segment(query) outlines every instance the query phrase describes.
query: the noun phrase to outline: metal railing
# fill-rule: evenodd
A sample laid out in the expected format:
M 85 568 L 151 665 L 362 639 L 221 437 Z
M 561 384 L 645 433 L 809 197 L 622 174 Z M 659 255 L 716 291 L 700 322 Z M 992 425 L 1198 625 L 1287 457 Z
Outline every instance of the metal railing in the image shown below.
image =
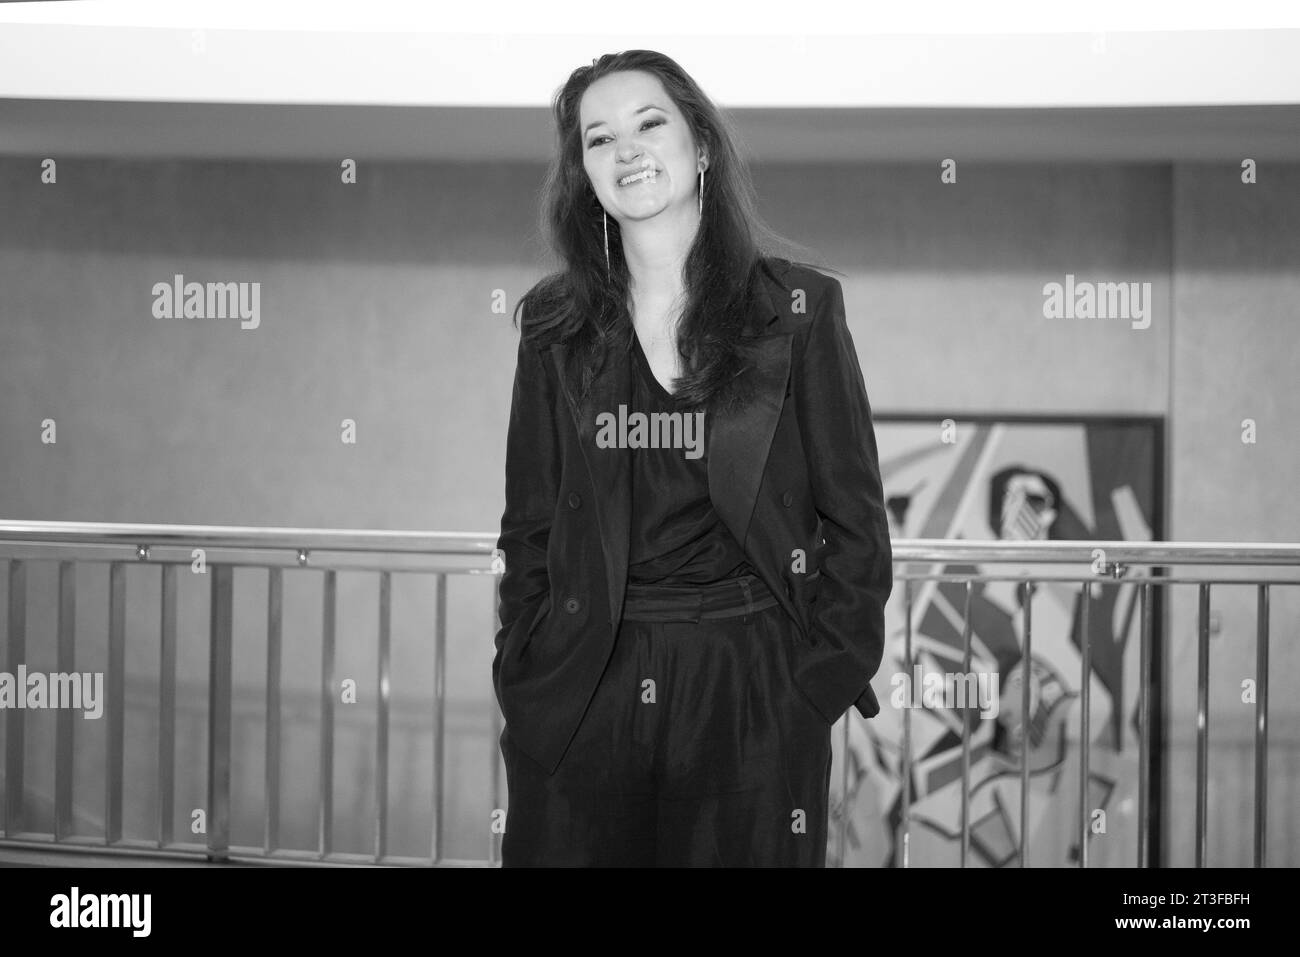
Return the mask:
M 58 562 L 57 663 L 60 674 L 75 668 L 76 562 L 109 564 L 103 829 L 99 838 L 73 834 L 73 713 L 64 709 L 56 715 L 52 832 L 33 832 L 24 828 L 24 710 L 7 708 L 4 762 L 4 824 L 0 846 L 239 861 L 321 864 L 493 865 L 499 857 L 499 834 L 490 835 L 483 859 L 453 859 L 445 853 L 447 575 L 485 575 L 500 583 L 495 534 L 0 521 L 0 559 L 8 560 L 6 664 L 11 668 L 26 659 L 27 565 L 34 561 Z M 1199 587 L 1196 803 L 1196 865 L 1205 866 L 1207 825 L 1209 641 L 1210 586 L 1248 584 L 1257 587 L 1254 864 L 1264 865 L 1266 840 L 1269 600 L 1272 586 L 1300 585 L 1300 544 L 1264 544 L 895 540 L 895 580 L 903 583 L 905 662 L 909 675 L 914 664 L 914 583 L 965 583 L 962 644 L 965 672 L 971 668 L 971 593 L 976 582 L 1015 581 L 1022 596 L 1024 662 L 1032 652 L 1031 593 L 1047 580 L 1079 584 L 1082 602 L 1079 866 L 1088 867 L 1089 674 L 1088 618 L 1093 589 L 1140 579 L 1141 670 L 1139 708 L 1138 866 L 1150 866 L 1152 706 L 1153 590 L 1191 582 Z M 430 855 L 399 856 L 389 853 L 389 739 L 391 719 L 392 574 L 433 575 L 436 598 L 433 635 L 431 742 L 433 766 Z M 341 571 L 374 571 L 379 577 L 372 853 L 345 853 L 334 849 L 334 793 L 337 573 Z M 314 851 L 281 847 L 283 568 L 312 568 L 322 573 L 318 808 Z M 123 838 L 126 568 L 156 565 L 160 579 L 156 835 L 150 840 Z M 232 689 L 235 593 L 233 572 L 237 566 L 264 569 L 267 575 L 264 805 L 262 847 L 231 845 Z M 182 564 L 209 575 L 206 842 L 178 843 L 173 832 L 176 727 L 177 567 Z M 902 818 L 898 834 L 902 866 L 910 866 L 912 807 L 911 711 L 902 715 Z M 1030 680 L 1022 680 L 1020 866 L 1028 863 Z M 966 867 L 971 839 L 971 722 L 964 708 L 962 722 L 961 865 Z M 1082 565 L 1085 574 L 952 574 L 931 567 L 952 564 Z M 1291 578 L 1169 577 L 1167 570 L 1184 565 L 1286 569 Z M 499 753 L 500 713 L 492 701 L 491 793 L 495 808 L 503 807 Z M 837 835 L 840 862 L 844 861 L 847 821 L 842 814 Z M 491 622 L 498 629 L 496 586 L 492 588 Z M 850 724 L 842 718 L 846 758 Z
M 974 582 L 1011 581 L 1019 583 L 1023 621 L 1022 661 L 1029 661 L 1032 653 L 1032 589 L 1046 580 L 1080 585 L 1080 769 L 1078 785 L 1078 866 L 1088 867 L 1091 650 L 1089 624 L 1093 588 L 1119 585 L 1130 573 L 1139 572 L 1140 626 L 1138 834 L 1135 866 L 1150 867 L 1152 692 L 1152 634 L 1153 589 L 1180 584 L 1198 585 L 1195 866 L 1206 867 L 1208 812 L 1208 750 L 1210 598 L 1212 585 L 1254 585 L 1257 589 L 1253 866 L 1264 867 L 1266 850 L 1269 623 L 1270 587 L 1300 585 L 1300 543 L 1138 543 L 1118 541 L 980 541 L 914 540 L 894 543 L 895 580 L 904 582 L 905 668 L 913 668 L 913 582 L 955 581 L 965 584 L 962 636 L 964 671 L 971 672 L 971 595 Z M 951 564 L 1056 564 L 1087 565 L 1089 573 L 1051 576 L 946 574 L 932 571 L 899 573 L 899 566 Z M 903 813 L 899 833 L 903 866 L 908 866 L 911 826 L 911 711 L 903 710 Z M 1021 732 L 1018 864 L 1027 866 L 1029 855 L 1029 734 Z M 967 866 L 970 841 L 970 722 L 963 717 L 961 784 L 961 866 Z M 1172 576 L 1165 571 L 1181 566 L 1266 567 L 1291 570 L 1293 578 L 1215 577 L 1194 573 Z M 1021 729 L 1028 729 L 1030 718 L 1030 680 L 1022 680 Z
M 33 560 L 58 561 L 58 672 L 74 672 L 75 562 L 106 562 L 110 566 L 105 717 L 107 725 L 103 837 L 72 836 L 72 713 L 59 711 L 56 731 L 53 833 L 33 833 L 24 829 L 24 711 L 8 710 L 5 762 L 3 845 L 41 849 L 106 850 L 114 853 L 208 858 L 212 861 L 275 861 L 322 864 L 477 865 L 493 861 L 496 841 L 490 841 L 486 860 L 449 858 L 445 852 L 446 620 L 448 575 L 497 575 L 481 561 L 495 550 L 496 536 L 474 534 L 277 528 L 0 521 L 0 558 L 9 558 L 6 662 L 14 664 L 24 661 L 26 637 L 26 567 Z M 433 755 L 432 839 L 429 857 L 395 856 L 388 853 L 389 813 L 388 795 L 391 667 L 391 587 L 393 573 L 432 575 L 436 592 L 433 644 L 431 739 Z M 340 853 L 333 848 L 335 724 L 337 572 L 370 570 L 379 576 L 377 705 L 374 732 L 374 789 L 373 854 Z M 310 568 L 322 572 L 322 599 L 317 846 L 314 852 L 281 847 L 283 568 Z M 262 847 L 231 846 L 231 736 L 234 569 L 242 566 L 267 570 L 266 639 L 265 804 Z M 125 621 L 127 567 L 144 564 L 158 567 L 160 579 L 160 642 L 156 837 L 151 841 L 123 838 Z M 173 835 L 177 621 L 177 566 L 197 567 L 210 578 L 206 836 L 204 845 L 177 843 Z M 499 770 L 493 762 L 493 791 L 499 793 Z M 494 587 L 492 621 L 497 613 Z

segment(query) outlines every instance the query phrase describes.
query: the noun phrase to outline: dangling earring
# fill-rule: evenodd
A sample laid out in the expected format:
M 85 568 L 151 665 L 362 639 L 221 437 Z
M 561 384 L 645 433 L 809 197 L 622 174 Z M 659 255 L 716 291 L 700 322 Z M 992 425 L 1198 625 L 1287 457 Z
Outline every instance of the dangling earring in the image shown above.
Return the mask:
M 607 213 L 603 212 L 604 228 L 604 248 L 607 265 L 607 277 L 610 271 L 609 253 L 608 230 L 608 218 Z
M 702 216 L 702 202 L 704 178 L 704 168 L 701 166 L 699 183 L 698 198 L 699 211 Z

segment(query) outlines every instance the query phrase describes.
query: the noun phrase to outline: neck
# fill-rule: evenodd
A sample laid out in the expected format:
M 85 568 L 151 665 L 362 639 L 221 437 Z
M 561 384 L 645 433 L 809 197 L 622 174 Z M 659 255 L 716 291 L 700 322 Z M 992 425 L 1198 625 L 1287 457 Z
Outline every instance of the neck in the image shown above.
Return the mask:
M 639 302 L 670 302 L 680 298 L 685 288 L 684 265 L 699 227 L 700 217 L 695 205 L 689 203 L 675 216 L 670 216 L 668 210 L 649 220 L 629 220 L 621 223 L 622 246 L 630 277 L 630 293 Z

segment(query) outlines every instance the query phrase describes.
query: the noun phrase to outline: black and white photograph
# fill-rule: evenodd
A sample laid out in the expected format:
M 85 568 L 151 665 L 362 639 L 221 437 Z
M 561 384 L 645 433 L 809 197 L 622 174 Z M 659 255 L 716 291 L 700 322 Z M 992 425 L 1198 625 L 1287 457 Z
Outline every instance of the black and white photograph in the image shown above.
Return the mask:
M 1077 903 L 1080 940 L 1163 928 L 1218 935 L 1267 926 L 1247 879 L 1300 861 L 1300 503 L 1300 9 L 1281 3 L 744 4 L 483 4 L 58 0 L 0 3 L 0 875 L 16 929 L 193 941 L 183 889 L 207 887 L 228 914 L 275 913 L 265 894 L 320 895 L 309 933 L 331 941 L 324 913 L 382 885 L 408 897 L 392 928 L 440 902 L 563 889 L 581 870 L 896 870 L 874 905 L 923 921 L 973 897 L 963 869 L 981 869 L 1008 917 L 1047 921 L 1048 886 Z M 845 898 L 818 911 L 854 913 L 863 884 L 833 879 Z

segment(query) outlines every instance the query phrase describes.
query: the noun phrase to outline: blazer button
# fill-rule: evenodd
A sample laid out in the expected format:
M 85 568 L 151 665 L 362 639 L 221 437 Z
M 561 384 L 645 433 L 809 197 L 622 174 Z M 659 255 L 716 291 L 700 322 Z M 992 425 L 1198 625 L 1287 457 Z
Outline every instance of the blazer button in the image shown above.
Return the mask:
M 577 613 L 580 609 L 581 605 L 580 601 L 575 597 L 571 597 L 565 600 L 564 605 L 565 611 L 571 614 Z
M 784 506 L 788 508 L 792 506 L 793 500 L 793 496 L 791 492 L 787 490 L 783 495 L 782 500 Z
M 573 509 L 579 508 L 581 504 L 581 496 L 576 492 L 570 492 L 568 499 L 568 504 Z

